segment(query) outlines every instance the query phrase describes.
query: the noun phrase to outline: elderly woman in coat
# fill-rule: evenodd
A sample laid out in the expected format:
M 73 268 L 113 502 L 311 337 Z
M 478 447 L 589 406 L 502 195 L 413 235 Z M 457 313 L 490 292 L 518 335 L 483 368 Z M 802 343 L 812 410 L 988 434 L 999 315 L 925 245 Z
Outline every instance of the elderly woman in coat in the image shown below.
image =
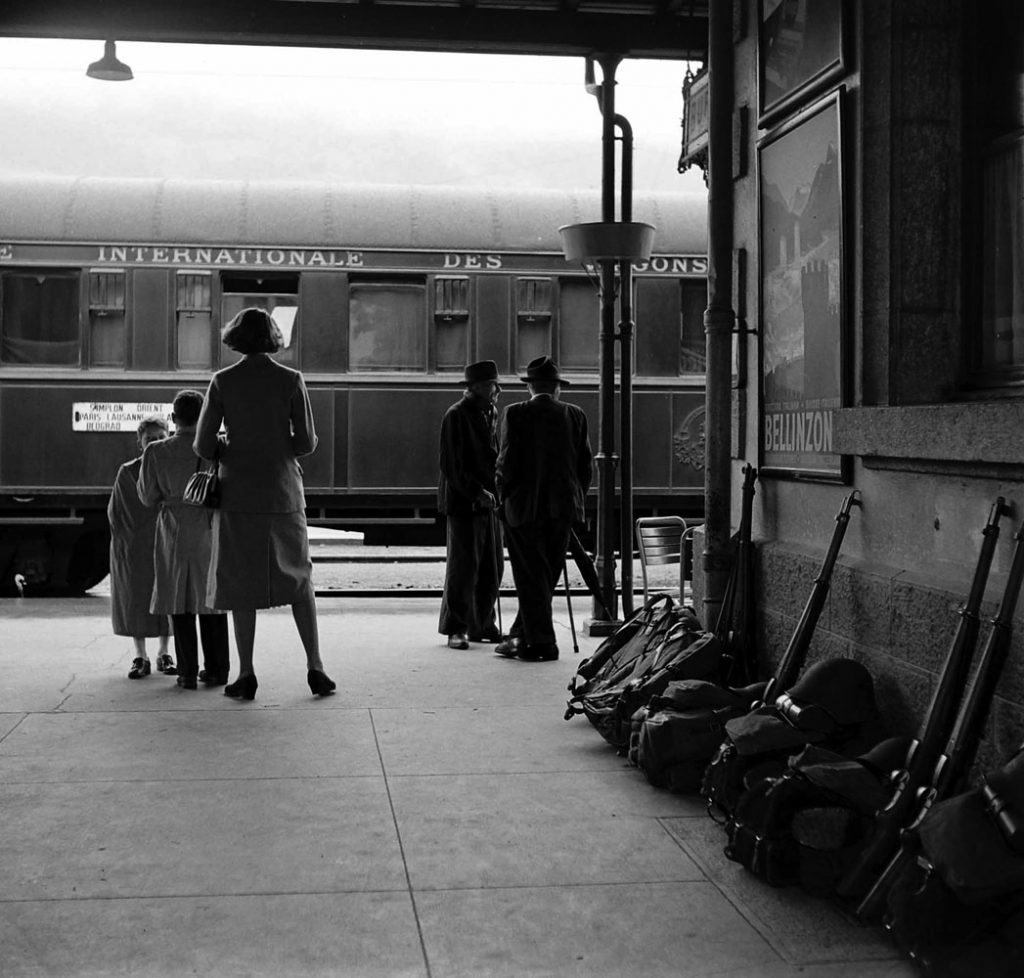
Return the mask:
M 252 306 L 241 311 L 222 331 L 223 344 L 244 355 L 240 361 L 217 372 L 211 381 L 198 425 L 194 448 L 205 459 L 219 458 L 221 502 L 214 514 L 212 563 L 208 601 L 212 606 L 232 612 L 239 663 L 239 678 L 224 689 L 227 696 L 253 700 L 258 684 L 252 663 L 257 609 L 289 605 L 306 654 L 308 686 L 314 695 L 330 695 L 336 684 L 323 672 L 305 514 L 304 487 L 298 457 L 312 452 L 317 444 L 309 398 L 302 375 L 270 358 L 283 344 L 281 332 L 267 311 Z M 218 453 L 220 425 L 227 431 L 223 449 Z
M 137 484 L 141 463 L 141 456 L 123 464 L 117 472 L 107 511 L 111 537 L 110 550 L 110 582 L 113 634 L 132 638 L 136 652 L 127 678 L 138 679 L 150 675 L 152 667 L 146 648 L 146 639 L 152 637 L 158 639 L 157 670 L 168 675 L 176 675 L 174 660 L 168 652 L 170 628 L 167 616 L 150 613 L 150 606 L 154 581 L 153 560 L 156 513 L 143 505 L 138 496 Z M 140 454 L 151 443 L 166 439 L 169 426 L 163 417 L 153 415 L 142 420 L 136 429 Z
M 179 685 L 186 689 L 196 689 L 199 676 L 196 619 L 198 615 L 204 662 L 202 678 L 205 685 L 223 685 L 227 682 L 229 667 L 229 649 L 226 617 L 209 605 L 206 598 L 211 549 L 211 510 L 183 503 L 185 485 L 200 463 L 191 447 L 204 396 L 198 391 L 186 390 L 178 393 L 173 402 L 174 434 L 165 440 L 151 445 L 144 451 L 138 483 L 138 495 L 145 505 L 158 508 L 154 557 L 155 581 L 151 604 L 152 612 L 170 615 L 178 657 Z

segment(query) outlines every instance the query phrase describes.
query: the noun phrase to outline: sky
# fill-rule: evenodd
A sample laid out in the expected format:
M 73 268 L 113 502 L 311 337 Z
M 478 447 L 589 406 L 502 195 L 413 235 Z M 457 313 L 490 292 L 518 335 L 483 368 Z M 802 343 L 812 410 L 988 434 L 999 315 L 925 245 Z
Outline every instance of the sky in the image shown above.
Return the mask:
M 584 90 L 584 59 L 415 52 L 118 42 L 117 57 L 133 69 L 134 81 L 108 82 L 86 78 L 85 68 L 104 54 L 100 41 L 0 38 L 0 113 L 5 129 L 0 175 L 48 174 L 233 179 L 328 179 L 342 182 L 601 189 L 601 117 L 596 99 Z M 677 174 L 684 62 L 625 60 L 616 73 L 616 111 L 630 122 L 634 135 L 635 190 L 705 192 L 698 170 Z

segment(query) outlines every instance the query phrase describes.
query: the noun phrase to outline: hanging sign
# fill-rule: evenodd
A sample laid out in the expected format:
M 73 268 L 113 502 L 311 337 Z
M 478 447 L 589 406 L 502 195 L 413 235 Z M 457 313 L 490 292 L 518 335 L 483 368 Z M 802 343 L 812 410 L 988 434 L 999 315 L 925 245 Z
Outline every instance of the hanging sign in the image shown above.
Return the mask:
M 173 428 L 171 420 L 172 404 L 156 402 L 75 402 L 72 406 L 72 427 L 73 431 L 96 432 L 136 432 L 139 423 L 149 417 L 156 415 L 166 419 L 169 426 Z

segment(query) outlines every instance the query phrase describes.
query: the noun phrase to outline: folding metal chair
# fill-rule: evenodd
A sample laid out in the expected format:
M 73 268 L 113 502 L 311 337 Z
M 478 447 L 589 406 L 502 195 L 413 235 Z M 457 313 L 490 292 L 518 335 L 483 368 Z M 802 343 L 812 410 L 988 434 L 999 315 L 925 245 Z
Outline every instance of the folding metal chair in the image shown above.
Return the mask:
M 673 563 L 680 563 L 679 592 L 680 603 L 684 600 L 684 590 L 686 563 L 684 548 L 694 528 L 688 528 L 684 518 L 677 516 L 663 516 L 661 517 L 643 517 L 636 520 L 635 532 L 641 566 L 643 581 L 644 603 L 649 599 L 648 567 Z

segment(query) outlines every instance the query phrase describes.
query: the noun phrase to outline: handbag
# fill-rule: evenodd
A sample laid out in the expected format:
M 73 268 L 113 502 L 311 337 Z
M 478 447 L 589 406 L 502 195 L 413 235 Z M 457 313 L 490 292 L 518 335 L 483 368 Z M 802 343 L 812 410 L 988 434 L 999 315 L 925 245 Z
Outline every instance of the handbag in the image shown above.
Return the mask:
M 220 493 L 218 463 L 215 455 L 211 469 L 201 469 L 203 460 L 198 458 L 195 472 L 190 476 L 183 492 L 183 502 L 190 505 L 202 507 L 215 508 L 219 505 Z

